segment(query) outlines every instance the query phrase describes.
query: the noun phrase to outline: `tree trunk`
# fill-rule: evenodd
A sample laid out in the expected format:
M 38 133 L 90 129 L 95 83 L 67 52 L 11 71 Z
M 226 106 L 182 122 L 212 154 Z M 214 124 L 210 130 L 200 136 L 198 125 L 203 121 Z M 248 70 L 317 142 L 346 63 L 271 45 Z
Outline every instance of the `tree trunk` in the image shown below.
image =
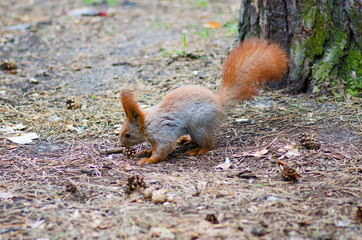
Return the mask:
M 238 40 L 242 41 L 246 38 L 257 36 L 277 42 L 288 51 L 290 60 L 288 76 L 279 86 L 285 87 L 288 92 L 293 94 L 302 92 L 325 93 L 340 89 L 346 89 L 353 95 L 361 95 L 362 85 L 362 59 L 361 55 L 362 41 L 362 27 L 361 0 L 325 0 L 321 1 L 313 0 L 242 0 L 239 19 L 239 31 Z

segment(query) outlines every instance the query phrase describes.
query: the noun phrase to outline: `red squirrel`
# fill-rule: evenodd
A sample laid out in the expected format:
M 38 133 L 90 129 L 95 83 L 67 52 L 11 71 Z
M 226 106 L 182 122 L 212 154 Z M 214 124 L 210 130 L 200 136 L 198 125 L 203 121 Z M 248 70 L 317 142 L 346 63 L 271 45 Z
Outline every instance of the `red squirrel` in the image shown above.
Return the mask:
M 174 150 L 178 141 L 195 143 L 199 146 L 187 152 L 191 155 L 204 154 L 214 147 L 216 132 L 225 118 L 227 110 L 238 101 L 250 99 L 257 94 L 263 83 L 280 80 L 287 69 L 288 59 L 286 54 L 279 45 L 260 39 L 248 39 L 234 47 L 224 62 L 220 90 L 216 93 L 199 85 L 189 85 L 178 88 L 169 93 L 158 105 L 146 110 L 140 108 L 131 92 L 125 89 L 121 91 L 121 100 L 127 118 L 120 132 L 121 146 L 128 147 L 147 141 L 151 144 L 151 150 L 146 151 L 150 157 L 140 159 L 139 164 L 147 164 L 161 162 Z

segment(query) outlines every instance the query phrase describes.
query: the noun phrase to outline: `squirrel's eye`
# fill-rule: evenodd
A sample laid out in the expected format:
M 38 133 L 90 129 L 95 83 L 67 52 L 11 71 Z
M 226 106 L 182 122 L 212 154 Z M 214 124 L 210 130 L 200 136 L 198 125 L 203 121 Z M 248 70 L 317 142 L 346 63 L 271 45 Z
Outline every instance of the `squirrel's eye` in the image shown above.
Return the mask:
M 125 136 L 127 138 L 128 138 L 132 135 L 130 133 L 126 133 Z

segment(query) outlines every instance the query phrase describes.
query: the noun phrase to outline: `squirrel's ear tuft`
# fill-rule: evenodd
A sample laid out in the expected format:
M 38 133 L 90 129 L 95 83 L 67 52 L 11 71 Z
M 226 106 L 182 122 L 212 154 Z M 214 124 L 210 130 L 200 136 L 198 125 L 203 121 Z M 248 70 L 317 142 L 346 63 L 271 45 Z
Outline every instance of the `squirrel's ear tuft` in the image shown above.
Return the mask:
M 134 123 L 138 123 L 139 125 L 143 125 L 144 118 L 144 114 L 140 108 L 139 108 L 138 104 L 135 99 L 131 91 L 127 90 L 128 89 L 125 89 L 121 90 L 121 99 L 123 107 L 125 111 L 126 116 L 129 121 Z

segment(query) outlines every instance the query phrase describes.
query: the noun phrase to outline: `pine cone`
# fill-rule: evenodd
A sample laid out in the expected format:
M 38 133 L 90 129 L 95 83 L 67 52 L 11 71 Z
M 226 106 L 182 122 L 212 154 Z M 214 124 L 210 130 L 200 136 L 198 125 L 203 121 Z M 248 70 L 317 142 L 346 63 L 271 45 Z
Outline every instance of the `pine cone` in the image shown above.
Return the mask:
M 147 186 L 145 182 L 144 181 L 143 177 L 137 176 L 139 175 L 135 175 L 128 178 L 127 183 L 124 189 L 126 194 L 130 194 L 137 190 L 137 189 L 142 188 L 146 188 Z
M 318 136 L 314 133 L 302 133 L 300 137 L 300 141 L 302 146 L 308 149 L 314 149 L 316 150 L 320 148 L 321 146 Z
M 218 224 L 219 222 L 216 216 L 214 215 L 216 214 L 207 214 L 206 218 L 204 219 L 207 221 L 208 221 L 213 224 Z
M 77 186 L 76 186 L 73 184 L 69 182 L 69 183 L 66 184 L 66 192 L 73 193 L 75 193 L 77 190 Z
M 12 70 L 17 69 L 17 65 L 15 63 L 8 60 L 3 60 L 0 65 L 0 68 L 3 70 Z
M 282 178 L 287 181 L 296 181 L 300 176 L 296 171 L 296 170 L 290 167 L 286 166 L 285 167 L 282 172 Z
M 76 98 L 71 98 L 73 99 L 68 99 L 66 102 L 67 109 L 69 109 L 73 110 L 81 108 L 81 104 L 77 103 L 75 99 Z
M 124 149 L 124 153 L 127 157 L 131 158 L 135 157 L 136 153 L 136 150 L 131 148 L 126 148 Z
M 361 223 L 362 223 L 362 203 L 361 203 L 357 205 L 356 217 L 358 222 Z

